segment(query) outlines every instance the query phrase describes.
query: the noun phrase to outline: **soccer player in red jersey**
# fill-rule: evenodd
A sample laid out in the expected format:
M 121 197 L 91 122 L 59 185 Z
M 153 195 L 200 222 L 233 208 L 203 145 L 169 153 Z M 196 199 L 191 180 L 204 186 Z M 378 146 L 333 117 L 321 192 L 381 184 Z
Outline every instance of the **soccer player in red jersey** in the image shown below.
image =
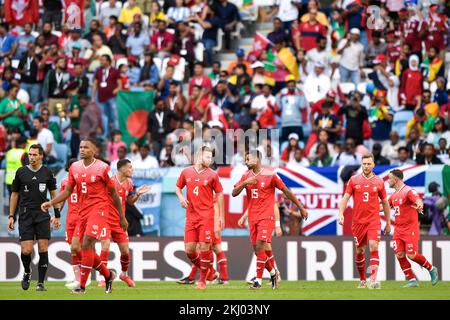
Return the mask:
M 207 284 L 211 284 L 215 282 L 223 285 L 228 284 L 229 279 L 228 274 L 228 270 L 227 259 L 225 254 L 222 249 L 221 244 L 221 234 L 217 238 L 214 232 L 212 239 L 212 250 L 216 256 L 217 263 L 220 271 L 220 273 L 215 272 L 217 271 L 212 267 L 213 261 L 211 261 L 211 266 L 209 272 L 207 276 Z M 195 281 L 195 277 L 199 268 L 193 263 L 190 274 L 186 277 L 177 281 L 177 283 L 182 284 L 193 284 Z M 220 210 L 219 205 L 217 201 L 217 197 L 214 197 L 214 206 L 215 214 L 219 214 Z M 222 211 L 221 219 L 224 226 L 225 224 L 224 211 Z
M 438 281 L 438 269 L 430 263 L 423 255 L 419 253 L 418 244 L 420 235 L 417 211 L 423 215 L 423 203 L 417 191 L 403 183 L 403 171 L 394 168 L 389 174 L 389 178 L 388 182 L 390 187 L 396 189 L 389 199 L 389 204 L 394 210 L 394 214 L 396 218 L 395 223 L 395 227 L 393 239 L 393 247 L 400 265 L 408 281 L 404 287 L 419 287 L 418 282 L 411 268 L 408 258 L 428 270 L 430 274 L 432 285 L 436 285 Z
M 120 224 L 123 230 L 127 230 L 128 224 L 124 215 L 119 197 L 117 193 L 109 166 L 105 163 L 94 158 L 94 154 L 96 150 L 95 141 L 89 138 L 80 142 L 80 154 L 81 160 L 74 162 L 69 170 L 68 182 L 64 191 L 60 192 L 55 198 L 42 204 L 41 209 L 46 212 L 52 205 L 65 201 L 72 193 L 76 186 L 79 204 L 78 209 L 80 222 L 77 231 L 80 237 L 82 248 L 81 252 L 82 258 L 80 272 L 80 287 L 71 292 L 78 294 L 84 294 L 86 282 L 93 266 L 106 278 L 106 284 L 105 293 L 112 293 L 112 284 L 116 275 L 113 270 L 108 270 L 105 265 L 101 263 L 101 259 L 95 252 L 95 242 L 101 238 L 102 234 L 106 234 L 107 224 L 107 219 L 109 211 L 108 202 L 108 191 L 111 193 L 120 216 Z
M 379 211 L 380 211 L 379 199 L 381 200 L 386 221 L 384 233 L 389 234 L 391 228 L 390 215 L 390 209 L 383 180 L 374 174 L 373 169 L 375 165 L 373 154 L 367 154 L 362 157 L 362 174 L 352 176 L 347 185 L 345 193 L 339 205 L 339 222 L 342 226 L 344 222 L 344 212 L 351 196 L 353 196 L 354 203 L 353 207 L 352 228 L 356 249 L 356 264 L 360 278 L 360 282 L 357 288 L 366 288 L 365 259 L 364 255 L 366 246 L 368 241 L 370 253 L 370 269 L 371 271 L 369 289 L 381 289 L 381 284 L 376 280 L 379 263 L 378 245 L 380 240 L 380 234 L 381 224 Z
M 116 209 L 114 200 L 110 193 L 109 200 L 109 214 L 107 219 L 109 228 L 106 229 L 106 233 L 104 237 L 101 241 L 102 249 L 100 256 L 102 263 L 106 266 L 108 262 L 110 242 L 110 237 L 118 245 L 121 255 L 120 259 L 122 272 L 118 278 L 123 281 L 130 287 L 135 287 L 135 283 L 128 274 L 128 268 L 130 263 L 129 242 L 128 233 L 121 228 L 120 223 L 120 216 L 118 210 Z M 131 179 L 133 175 L 133 168 L 130 160 L 126 159 L 122 159 L 117 162 L 117 172 L 112 179 L 115 183 L 115 187 L 121 201 L 122 211 L 125 212 L 126 201 L 132 206 L 136 202 L 141 195 L 151 190 L 151 187 L 144 185 L 139 188 L 134 192 L 135 188 Z M 100 286 L 104 286 L 106 282 L 102 282 Z
M 271 249 L 268 245 L 271 241 L 272 234 L 275 227 L 280 225 L 275 225 L 274 207 L 275 203 L 275 188 L 279 189 L 285 194 L 287 198 L 294 202 L 299 209 L 303 217 L 306 219 L 308 214 L 300 202 L 285 185 L 279 177 L 271 170 L 262 167 L 261 162 L 261 153 L 258 151 L 247 152 L 245 159 L 248 170 L 241 178 L 235 186 L 232 193 L 233 198 L 237 196 L 246 188 L 248 203 L 248 218 L 251 241 L 257 257 L 256 270 L 257 274 L 256 279 L 250 289 L 257 289 L 261 288 L 262 278 L 265 267 L 271 275 L 272 289 L 279 288 L 280 280 L 279 272 L 274 268 L 273 262 L 267 258 L 272 255 Z
M 72 290 L 80 286 L 80 277 L 81 253 L 81 247 L 79 238 L 76 234 L 76 229 L 79 221 L 78 210 L 78 196 L 75 187 L 67 201 L 68 207 L 66 219 L 66 242 L 70 245 L 72 266 L 74 271 L 75 279 L 73 282 L 66 284 L 67 288 Z M 68 178 L 64 178 L 61 182 L 60 192 L 64 191 L 66 187 L 68 182 Z M 78 160 L 73 158 L 69 160 L 65 170 L 68 172 L 72 164 Z M 87 287 L 90 283 L 90 278 L 88 278 L 86 285 Z M 62 205 L 64 207 L 64 201 Z
M 191 262 L 197 266 L 200 270 L 200 278 L 197 284 L 196 288 L 202 290 L 206 289 L 206 279 L 213 256 L 211 248 L 213 233 L 218 237 L 220 232 L 223 228 L 223 224 L 221 218 L 224 206 L 222 188 L 218 174 L 210 168 L 213 156 L 213 150 L 207 146 L 203 146 L 197 154 L 194 165 L 183 169 L 176 184 L 176 193 L 182 207 L 186 209 L 186 216 L 185 235 L 184 240 L 186 253 Z M 214 191 L 216 193 L 218 204 L 221 212 L 214 212 Z M 187 199 L 183 198 L 182 189 L 187 186 Z M 200 248 L 200 253 L 197 252 L 197 243 L 199 243 Z

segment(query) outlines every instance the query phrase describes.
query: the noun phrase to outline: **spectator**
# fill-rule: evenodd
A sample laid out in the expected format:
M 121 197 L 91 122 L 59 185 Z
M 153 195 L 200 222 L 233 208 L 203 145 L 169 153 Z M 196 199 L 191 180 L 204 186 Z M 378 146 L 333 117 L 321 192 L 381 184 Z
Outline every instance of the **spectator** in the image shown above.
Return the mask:
M 331 113 L 331 109 L 332 105 L 329 101 L 322 104 L 322 110 L 321 115 L 317 116 L 314 121 L 313 128 L 313 132 L 317 132 L 320 130 L 325 130 L 328 134 L 328 140 L 332 143 L 336 142 L 337 138 L 339 137 L 342 126 L 339 118 L 332 114 Z
M 166 68 L 164 76 L 160 79 L 158 85 L 158 89 L 160 92 L 160 96 L 163 100 L 164 99 L 169 95 L 169 90 L 171 82 L 182 85 L 179 81 L 175 80 L 174 79 L 174 73 L 175 71 L 174 66 L 169 64 Z
M 193 121 L 202 120 L 207 110 L 208 105 L 210 102 L 208 96 L 204 94 L 204 88 L 198 85 L 193 86 L 191 96 L 190 94 L 188 102 L 190 113 L 189 111 L 191 118 L 192 116 Z
M 322 25 L 327 28 L 329 24 L 326 14 L 320 11 L 320 4 L 318 1 L 314 0 L 309 0 L 307 8 L 308 12 L 303 14 L 300 19 L 301 22 L 305 22 L 309 20 L 310 18 L 311 11 L 316 11 L 317 17 L 317 21 Z M 298 2 L 300 3 L 296 3 L 296 5 L 299 5 L 302 10 L 302 12 L 304 12 L 303 7 L 304 7 L 303 2 Z
M 119 17 L 119 22 L 123 23 L 126 27 L 127 26 L 132 23 L 134 15 L 137 14 L 143 15 L 142 14 L 141 8 L 136 5 L 136 0 L 128 0 L 128 6 L 124 6 L 121 10 Z
M 147 134 L 147 142 L 151 145 L 153 153 L 155 154 L 158 160 L 159 160 L 161 150 L 163 148 L 166 136 L 172 131 L 172 123 L 180 120 L 174 111 L 170 110 L 170 108 L 166 108 L 165 105 L 164 100 L 158 97 L 154 100 L 155 109 L 149 113 L 148 117 Z
M 346 124 L 345 139 L 353 138 L 357 146 L 358 145 L 363 144 L 363 127 L 364 121 L 367 121 L 368 117 L 366 109 L 361 105 L 361 94 L 358 92 L 354 92 L 351 98 L 351 104 L 343 107 L 339 111 L 339 115 L 344 115 L 345 117 Z
M 123 24 L 119 23 L 118 23 L 115 29 L 114 33 L 109 39 L 107 44 L 111 51 L 115 60 L 126 56 L 127 54 L 127 49 L 126 45 L 127 39 L 127 35 L 122 32 L 123 26 Z
M 308 125 L 306 112 L 308 104 L 304 94 L 301 90 L 296 89 L 296 84 L 294 76 L 288 75 L 285 79 L 288 88 L 284 88 L 277 96 L 277 104 L 280 108 L 281 114 L 281 124 L 282 130 L 281 137 L 281 141 L 286 141 L 288 137 L 291 133 L 296 133 L 301 141 L 304 139 L 304 135 L 303 126 Z
M 427 114 L 431 115 L 434 118 L 438 117 L 439 113 L 439 106 L 436 102 L 432 102 L 431 99 L 431 91 L 427 89 L 424 89 L 422 95 L 421 104 L 421 108 L 425 110 Z
M 419 69 L 419 57 L 414 54 L 409 57 L 409 68 L 404 71 L 401 78 L 400 93 L 401 100 L 401 104 L 404 105 L 407 110 L 413 110 L 420 105 L 420 97 L 422 94 L 423 76 Z
M 129 69 L 127 64 L 120 64 L 118 70 L 121 83 L 122 90 L 125 91 L 129 91 L 131 88 L 129 75 L 130 75 L 135 78 L 133 79 L 134 83 L 139 80 L 138 79 L 140 71 L 139 68 L 133 68 L 132 73 L 129 73 Z M 136 60 L 133 61 L 135 61 L 134 65 L 136 65 Z M 131 57 L 136 58 L 133 56 L 129 56 Z M 136 73 L 137 70 L 137 75 Z
M 407 129 L 406 134 L 406 138 L 408 138 L 410 134 L 412 127 L 417 127 L 421 136 L 425 136 L 429 133 L 430 133 L 434 126 L 435 120 L 435 118 L 427 113 L 424 109 L 417 109 L 415 112 L 414 117 L 409 120 L 406 126 Z
M 213 49 L 217 44 L 218 30 L 221 25 L 221 21 L 212 8 L 208 6 L 207 11 L 206 18 L 204 19 L 197 15 L 194 15 L 193 22 L 197 21 L 201 26 L 204 29 L 201 40 L 205 48 L 206 58 L 206 65 L 211 66 L 213 59 Z
M 185 7 L 183 1 L 184 0 L 175 0 L 175 6 L 169 8 L 167 12 L 167 19 L 169 23 L 170 24 L 174 25 L 180 22 L 182 22 L 186 20 L 190 15 L 190 13 L 189 8 Z
M 227 68 L 228 73 L 231 74 L 236 67 L 240 64 L 244 64 L 246 66 L 246 70 L 248 75 L 251 76 L 253 75 L 253 70 L 252 70 L 250 62 L 246 60 L 245 55 L 245 50 L 241 48 L 237 48 L 235 52 L 237 57 L 237 60 L 230 62 Z
M 167 20 L 167 18 L 158 1 L 152 1 L 151 6 L 151 12 L 149 18 L 150 25 L 151 25 L 153 29 L 156 29 L 157 27 L 157 21 L 160 20 Z
M 114 130 L 111 134 L 111 141 L 108 142 L 107 151 L 108 156 L 108 160 L 112 162 L 119 159 L 118 150 L 121 148 L 125 148 L 125 156 L 126 154 L 126 145 L 122 140 L 122 134 L 120 130 Z
M 139 157 L 133 161 L 133 166 L 135 170 L 144 170 L 160 168 L 158 162 L 156 158 L 150 155 L 150 147 L 148 144 L 144 144 L 139 147 Z
M 5 155 L 6 168 L 5 177 L 5 183 L 8 191 L 11 195 L 12 190 L 12 186 L 16 171 L 22 166 L 26 165 L 27 151 L 27 138 L 23 136 L 19 136 L 15 142 L 15 146 L 8 150 Z
M 400 25 L 400 30 L 402 39 L 404 43 L 408 44 L 411 48 L 412 53 L 421 57 L 422 44 L 422 40 L 426 32 L 426 23 L 416 15 L 415 9 L 409 8 L 403 8 L 399 11 Z
M 117 69 L 111 66 L 112 61 L 110 56 L 106 54 L 102 55 L 100 60 L 101 66 L 96 72 L 94 76 L 94 81 L 92 89 L 91 100 L 93 102 L 97 101 L 102 114 L 107 116 L 109 125 L 113 129 L 118 128 L 118 124 L 116 104 L 116 96 L 121 87 L 120 75 Z
M 340 82 L 353 82 L 356 86 L 360 81 L 360 77 L 364 77 L 364 73 L 362 69 L 364 65 L 364 48 L 363 43 L 359 42 L 360 36 L 360 30 L 356 28 L 352 28 L 347 38 L 340 41 L 337 49 L 337 53 L 341 55 L 339 70 L 340 76 Z
M 410 129 L 409 136 L 409 140 L 406 147 L 407 147 L 409 154 L 411 159 L 415 161 L 417 160 L 417 156 L 420 155 L 421 151 L 420 150 L 425 142 L 421 137 L 419 129 L 415 126 Z
M 58 37 L 54 34 L 52 32 L 52 24 L 47 22 L 48 23 L 44 22 L 43 24 L 42 35 L 44 39 L 45 46 L 58 45 Z M 1 32 L 1 27 L 0 29 L 0 34 Z
M 421 65 L 423 72 L 424 80 L 430 84 L 435 81 L 439 77 L 444 76 L 445 70 L 445 66 L 443 61 L 439 54 L 439 49 L 435 47 L 428 48 L 427 56 L 424 60 Z
M 221 21 L 221 27 L 224 33 L 225 45 L 225 50 L 230 50 L 231 46 L 231 34 L 235 29 L 237 24 L 241 19 L 239 12 L 239 10 L 235 4 L 231 3 L 227 0 L 219 0 L 219 3 L 215 9 L 216 14 Z
M 126 158 L 133 162 L 138 158 L 140 157 L 139 150 L 139 144 L 135 141 L 134 141 L 130 143 L 130 151 L 127 155 Z
M 446 138 L 440 138 L 438 143 L 438 147 L 436 152 L 436 156 L 440 159 L 442 163 L 447 164 L 449 163 L 450 157 L 448 149 L 449 150 L 450 150 L 448 147 L 447 149 L 448 141 Z
M 381 55 L 387 58 L 385 55 L 387 49 L 387 45 L 383 38 L 382 37 L 382 32 L 377 30 L 376 30 L 372 32 L 372 41 L 371 41 L 366 49 L 365 56 L 367 62 L 366 65 L 368 66 L 372 66 L 372 62 L 376 57 Z
M 410 153 L 407 147 L 400 147 L 398 150 L 398 160 L 393 163 L 399 166 L 410 165 L 415 165 L 416 163 L 415 161 L 410 158 Z
M 277 15 L 276 19 L 279 19 L 282 23 L 283 30 L 286 32 L 290 32 L 291 30 L 292 23 L 298 19 L 298 2 L 291 1 L 287 0 L 276 0 L 272 12 L 269 13 L 269 17 L 270 17 L 276 14 Z
M 63 45 L 65 55 L 70 57 L 74 57 L 73 54 L 73 50 L 75 46 L 79 51 L 79 57 L 84 57 L 86 53 L 87 52 L 85 51 L 91 47 L 91 43 L 89 40 L 81 38 L 81 29 L 77 28 L 74 28 L 70 30 L 70 39 Z
M 180 120 L 184 118 L 186 114 L 188 114 L 189 110 L 187 100 L 183 94 L 181 85 L 174 81 L 170 81 L 169 94 L 164 100 L 165 104 L 165 108 L 174 112 Z M 179 128 L 180 121 L 177 120 L 175 123 L 171 123 L 172 130 Z
M 182 57 L 186 60 L 188 64 L 189 73 L 190 77 L 193 73 L 193 61 L 195 61 L 195 44 L 196 46 L 195 36 L 193 32 L 189 26 L 188 23 L 183 21 L 177 24 L 177 29 L 174 46 L 173 53 L 178 55 Z
M 108 40 L 105 34 L 101 31 L 100 26 L 100 21 L 95 19 L 91 21 L 90 26 L 90 31 L 84 36 L 84 40 L 85 39 L 91 43 L 94 41 L 93 37 L 96 36 L 100 36 L 102 40 L 103 43 L 107 43 Z
M 375 87 L 378 91 L 382 91 L 386 92 L 386 97 L 387 101 L 391 107 L 395 110 L 397 110 L 399 106 L 398 101 L 398 95 L 399 81 L 397 77 L 392 73 L 388 64 L 388 58 L 383 54 L 381 54 L 376 56 L 375 60 L 373 61 L 374 65 L 374 71 L 368 75 L 368 78 L 373 81 Z
M 88 72 L 93 73 L 101 66 L 101 57 L 105 55 L 109 56 L 112 63 L 113 55 L 111 50 L 108 46 L 104 45 L 102 38 L 98 35 L 93 35 L 93 43 L 91 48 L 87 50 L 84 57 L 87 61 L 88 68 Z
M 316 37 L 317 46 L 306 53 L 307 62 L 307 66 L 306 70 L 308 74 L 313 73 L 315 64 L 319 61 L 322 62 L 325 66 L 324 74 L 331 75 L 333 70 L 338 66 L 333 62 L 333 58 L 331 52 L 327 48 L 327 38 L 320 35 Z
M 203 88 L 204 92 L 205 95 L 212 91 L 212 85 L 211 80 L 208 76 L 204 74 L 204 68 L 202 63 L 197 61 L 194 65 L 194 73 L 193 77 L 189 80 L 189 83 L 188 94 L 191 95 L 193 87 L 196 86 Z
M 389 134 L 389 141 L 384 142 L 381 155 L 386 158 L 393 164 L 394 164 L 399 160 L 398 158 L 399 148 L 404 147 L 406 146 L 406 142 L 404 140 L 400 140 L 399 134 L 395 131 L 390 131 Z
M 20 132 L 24 132 L 25 130 L 26 119 L 28 112 L 24 105 L 21 101 L 17 99 L 17 94 L 20 88 L 16 85 L 10 85 L 7 91 L 7 95 L 0 103 L 0 119 L 7 130 L 11 134 L 13 130 L 19 128 Z
M 423 155 L 419 155 L 416 160 L 417 164 L 423 164 L 427 165 L 438 164 L 442 164 L 441 160 L 436 156 L 435 148 L 434 148 L 433 144 L 428 143 L 424 143 L 423 148 Z
M 315 156 L 311 163 L 311 166 L 318 167 L 327 167 L 331 165 L 333 160 L 329 153 L 329 149 L 326 143 L 320 142 L 319 142 L 316 147 L 316 148 L 311 149 L 315 152 L 314 153 Z
M 261 152 L 262 157 L 262 161 L 261 161 L 263 166 L 276 167 L 278 167 L 280 158 L 279 157 L 278 148 L 276 148 L 272 145 L 272 141 L 268 138 L 263 138 L 262 141 L 261 145 L 256 149 Z
M 15 40 L 17 47 L 14 57 L 16 59 L 20 59 L 24 56 L 26 56 L 29 50 L 28 49 L 29 43 L 34 43 L 35 41 L 35 37 L 30 33 L 33 31 L 33 27 L 31 23 L 25 23 L 23 27 L 24 33 L 17 36 Z
M 66 56 L 67 68 L 67 70 L 71 76 L 74 76 L 74 71 L 75 63 L 79 63 L 84 66 L 86 64 L 86 60 L 81 56 L 81 45 L 78 43 L 74 43 L 72 47 L 72 50 L 70 54 Z
M 319 129 L 318 136 L 318 141 L 314 143 L 311 147 L 309 151 L 308 157 L 311 161 L 312 160 L 316 157 L 316 152 L 318 147 L 321 143 L 326 145 L 327 147 L 327 153 L 330 157 L 334 157 L 336 155 L 335 146 L 334 144 L 329 142 L 329 135 L 327 131 L 323 129 Z
M 280 159 L 285 163 L 287 163 L 293 160 L 295 156 L 295 151 L 300 148 L 299 143 L 299 138 L 298 134 L 294 133 L 290 133 L 287 140 L 288 140 L 288 145 L 282 152 L 281 157 Z
M 361 163 L 361 154 L 357 153 L 356 152 L 356 146 L 357 146 L 354 138 L 348 137 L 345 141 L 345 146 L 343 151 L 335 155 L 332 162 L 332 166 L 339 166 L 360 165 Z
M 376 90 L 375 96 L 371 106 L 368 110 L 368 120 L 372 128 L 372 133 L 371 142 L 383 142 L 389 139 L 389 134 L 391 130 L 393 118 L 394 113 L 391 107 L 387 104 L 386 97 L 386 92 L 381 90 Z
M 159 73 L 158 69 L 153 60 L 153 54 L 147 51 L 144 55 L 144 64 L 140 71 L 140 75 L 139 80 L 140 85 L 143 86 L 145 82 L 149 81 L 149 82 L 153 84 L 157 84 L 159 80 Z
M 430 144 L 434 145 L 435 148 L 439 148 L 440 140 L 442 138 L 446 139 L 447 144 L 445 148 L 446 149 L 450 147 L 450 144 L 448 144 L 450 141 L 450 133 L 443 117 L 438 117 L 435 121 L 433 130 L 428 134 L 427 138 L 427 142 Z
M 117 169 L 117 165 L 118 161 L 122 160 L 127 158 L 127 147 L 125 146 L 120 146 L 117 150 L 117 156 L 116 160 L 111 161 L 111 162 L 110 166 L 112 171 L 114 171 Z
M 54 121 L 50 121 L 50 112 L 48 108 L 43 108 L 41 112 L 41 116 L 43 120 L 43 127 L 48 129 L 52 132 L 54 139 L 56 143 L 61 143 L 62 141 L 62 131 L 59 122 Z M 63 104 L 62 106 L 61 104 L 62 110 L 64 110 Z
M 150 42 L 151 43 L 150 48 L 151 52 L 157 56 L 158 58 L 163 59 L 170 56 L 173 48 L 174 42 L 174 38 L 173 34 L 167 31 L 167 26 L 166 21 L 160 20 L 158 22 L 158 28 L 153 35 Z
M 102 113 L 97 105 L 93 102 L 89 103 L 89 98 L 85 95 L 81 95 L 79 98 L 79 104 L 81 117 L 79 125 L 79 131 L 80 139 L 89 138 L 95 138 L 96 136 L 101 134 L 104 129 L 102 126 Z
M 43 95 L 44 99 L 48 99 L 48 107 L 53 115 L 55 112 L 55 108 L 56 104 L 60 103 L 64 104 L 67 97 L 65 91 L 65 87 L 69 84 L 70 80 L 70 74 L 66 70 L 66 63 L 65 58 L 61 57 L 56 60 L 56 69 L 48 72 L 45 79 L 43 87 Z
M 260 124 L 262 129 L 275 128 L 277 124 L 275 115 L 280 111 L 277 104 L 276 99 L 272 94 L 272 88 L 270 84 L 267 83 L 263 85 L 262 93 L 255 97 L 252 102 L 251 107 L 251 114 L 256 115 L 256 119 Z
M 100 11 L 99 18 L 101 22 L 101 23 L 105 28 L 110 26 L 110 17 L 112 16 L 119 17 L 119 16 L 121 12 L 122 6 L 121 2 L 117 2 L 117 0 L 108 0 L 108 5 L 104 6 L 103 5 Z
M 380 143 L 376 143 L 373 145 L 372 152 L 372 153 L 374 156 L 375 165 L 389 165 L 390 163 L 390 161 L 381 154 L 382 150 L 382 146 Z
M 103 31 L 105 35 L 108 40 L 115 34 L 117 27 L 119 23 L 118 20 L 118 16 L 113 15 L 111 16 L 110 16 L 108 20 L 109 20 L 108 26 L 104 27 Z
M 78 85 L 78 93 L 81 94 L 86 94 L 88 93 L 89 85 L 89 80 L 87 76 L 85 74 L 84 64 L 80 62 L 75 62 L 72 76 L 70 79 L 71 82 L 76 82 Z
M 44 127 L 44 120 L 41 116 L 36 116 L 33 120 L 33 126 L 38 132 L 37 140 L 44 150 L 44 154 L 46 163 L 50 164 L 55 163 L 57 159 L 56 160 L 57 155 L 55 149 L 54 151 L 54 146 L 55 142 L 53 134 L 50 130 Z
M 434 47 L 441 51 L 445 49 L 444 35 L 448 32 L 448 16 L 439 11 L 439 4 L 433 3 L 429 5 L 428 17 L 425 17 L 426 25 L 426 31 L 424 37 L 425 47 L 428 51 L 432 47 Z
M 446 87 L 446 79 L 443 77 L 438 77 L 436 81 L 437 85 L 437 88 L 434 94 L 433 101 L 437 103 L 438 104 L 440 108 L 448 104 L 449 103 L 449 99 L 448 94 L 445 87 Z
M 53 23 L 54 23 L 56 31 L 57 30 L 61 30 L 62 15 L 63 3 L 62 1 L 48 0 L 43 0 L 43 4 L 44 10 L 42 18 L 42 22 L 45 23 L 49 23 L 51 27 Z
M 305 96 L 308 102 L 312 104 L 324 98 L 329 90 L 331 89 L 331 85 L 330 78 L 324 72 L 326 67 L 324 63 L 318 60 L 315 64 L 314 71 L 307 76 L 304 82 L 304 90 Z
M 289 160 L 289 161 L 287 164 L 287 168 L 295 170 L 298 170 L 299 167 L 308 167 L 311 165 L 310 164 L 309 160 L 305 157 L 303 155 L 303 150 L 299 148 L 295 149 L 295 150 L 293 159 Z
M 212 94 L 211 101 L 212 102 L 218 106 L 222 111 L 228 110 L 234 112 L 236 108 L 235 109 L 235 105 L 236 103 L 235 98 L 230 89 L 227 82 L 223 80 L 219 80 L 218 84 L 216 86 L 213 90 Z
M 327 28 L 321 24 L 317 20 L 317 10 L 314 9 L 309 12 L 309 20 L 304 22 L 300 23 L 298 30 L 300 37 L 300 47 L 307 52 L 312 49 L 316 48 L 318 44 L 317 38 L 321 37 L 325 37 L 327 33 Z
M 131 26 L 133 26 L 133 35 L 128 37 L 126 41 L 126 45 L 129 57 L 131 55 L 139 59 L 149 48 L 150 43 L 148 34 L 142 32 L 142 25 L 139 23 L 135 23 Z
M 331 104 L 332 105 L 331 109 L 331 113 L 336 116 L 339 116 L 339 112 L 340 106 L 336 101 L 336 91 L 332 89 L 331 89 L 329 90 L 328 90 L 325 97 L 319 100 L 312 105 L 311 112 L 311 123 L 313 124 L 314 121 L 316 117 L 321 115 L 322 114 L 323 104 L 327 102 Z
M 289 42 L 289 38 L 288 34 L 284 28 L 283 23 L 280 18 L 277 17 L 273 19 L 273 31 L 271 32 L 267 35 L 267 39 L 273 43 L 274 43 L 278 40 Z M 292 36 L 295 40 L 294 35 L 294 30 L 293 29 Z M 294 47 L 298 50 L 301 47 L 299 46 Z M 298 41 L 300 38 L 298 32 L 297 34 L 298 36 Z M 292 40 L 294 44 L 296 43 Z
M 21 88 L 28 92 L 30 99 L 30 103 L 34 105 L 40 101 L 42 82 L 38 80 L 39 66 L 39 60 L 36 55 L 34 42 L 30 42 L 28 45 L 28 49 L 20 60 L 17 72 L 21 75 Z

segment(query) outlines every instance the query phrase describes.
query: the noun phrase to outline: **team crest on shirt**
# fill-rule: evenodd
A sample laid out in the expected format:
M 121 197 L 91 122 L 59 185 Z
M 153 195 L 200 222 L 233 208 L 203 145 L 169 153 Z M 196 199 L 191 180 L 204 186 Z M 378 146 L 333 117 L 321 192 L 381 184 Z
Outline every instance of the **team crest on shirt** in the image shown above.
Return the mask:
M 191 178 L 187 178 L 186 181 L 187 183 L 191 182 Z
M 376 192 L 377 191 L 377 187 L 373 187 L 373 191 Z
M 204 185 L 206 186 L 208 184 L 208 180 L 204 180 Z
M 95 182 L 96 178 L 96 176 L 91 176 L 91 182 Z
M 399 201 L 400 206 L 401 204 L 402 206 L 403 201 L 401 198 Z
M 46 184 L 44 183 L 39 183 L 39 190 L 40 192 L 44 192 L 46 189 Z
M 94 224 L 93 226 L 92 224 L 92 229 L 94 230 L 98 230 L 98 225 Z
M 80 176 L 77 174 L 75 174 L 74 177 L 76 179 Z
M 265 184 L 265 182 L 261 182 L 261 187 L 264 188 Z
M 356 186 L 355 184 L 355 189 L 361 189 L 361 185 L 357 184 Z

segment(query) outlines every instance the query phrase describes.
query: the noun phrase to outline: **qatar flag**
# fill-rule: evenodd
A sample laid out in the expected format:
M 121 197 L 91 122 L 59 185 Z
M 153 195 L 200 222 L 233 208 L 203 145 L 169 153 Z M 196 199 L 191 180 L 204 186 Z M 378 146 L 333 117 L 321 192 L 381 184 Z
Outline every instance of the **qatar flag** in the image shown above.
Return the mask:
M 39 23 L 39 4 L 38 0 L 5 0 L 4 7 L 5 15 L 5 19 L 7 23 L 13 26 L 22 26 L 27 23 Z

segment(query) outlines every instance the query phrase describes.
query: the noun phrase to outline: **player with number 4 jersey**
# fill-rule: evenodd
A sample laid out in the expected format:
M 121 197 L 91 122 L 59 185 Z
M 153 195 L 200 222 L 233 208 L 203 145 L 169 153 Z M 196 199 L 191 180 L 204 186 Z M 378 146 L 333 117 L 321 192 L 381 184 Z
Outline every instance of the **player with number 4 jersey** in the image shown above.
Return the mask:
M 353 195 L 353 202 L 352 231 L 354 238 L 356 250 L 356 255 L 355 260 L 360 278 L 360 282 L 357 288 L 366 288 L 365 249 L 368 241 L 370 252 L 370 289 L 381 289 L 381 284 L 376 280 L 379 263 L 378 245 L 380 240 L 381 227 L 380 214 L 380 199 L 386 219 L 385 235 L 390 232 L 390 210 L 383 180 L 374 174 L 373 170 L 375 165 L 373 154 L 367 154 L 362 157 L 362 173 L 352 176 L 348 183 L 343 197 L 339 206 L 339 222 L 342 226 L 344 222 L 344 212 L 347 206 L 349 200 Z
M 438 281 L 438 271 L 419 251 L 418 245 L 420 234 L 418 219 L 418 212 L 423 215 L 423 203 L 418 192 L 409 186 L 405 185 L 403 181 L 403 171 L 394 168 L 389 174 L 389 178 L 388 182 L 390 187 L 396 189 L 389 199 L 390 206 L 394 209 L 395 221 L 395 229 L 393 239 L 393 247 L 400 265 L 408 281 L 404 287 L 416 287 L 420 286 L 408 260 L 410 259 L 429 271 L 431 279 L 432 285 L 436 285 Z

